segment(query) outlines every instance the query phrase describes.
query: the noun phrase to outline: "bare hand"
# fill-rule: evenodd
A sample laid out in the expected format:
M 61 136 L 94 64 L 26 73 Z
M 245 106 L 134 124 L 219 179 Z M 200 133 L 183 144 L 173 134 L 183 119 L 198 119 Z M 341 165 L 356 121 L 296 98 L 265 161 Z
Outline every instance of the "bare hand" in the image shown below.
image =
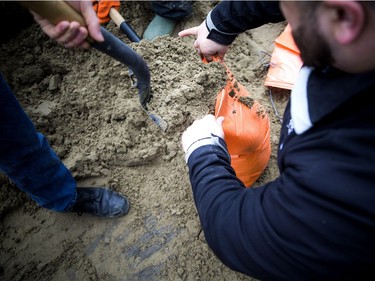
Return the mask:
M 96 41 L 100 42 L 104 41 L 103 35 L 101 34 L 99 22 L 95 12 L 92 7 L 91 1 L 65 1 L 84 17 L 87 27 L 81 26 L 78 22 L 74 22 L 62 21 L 56 25 L 51 24 L 48 20 L 43 18 L 31 10 L 31 12 L 33 15 L 36 22 L 40 25 L 42 29 L 50 38 L 55 40 L 67 48 L 71 48 L 75 47 L 80 48 L 89 48 L 90 46 L 86 39 L 89 34 Z
M 177 34 L 181 37 L 190 36 L 197 36 L 193 46 L 198 51 L 198 55 L 203 59 L 204 58 L 209 62 L 213 61 L 213 56 L 217 56 L 223 60 L 225 55 L 229 48 L 229 46 L 219 44 L 207 38 L 209 32 L 206 26 L 205 21 L 201 25 L 188 29 L 183 30 Z

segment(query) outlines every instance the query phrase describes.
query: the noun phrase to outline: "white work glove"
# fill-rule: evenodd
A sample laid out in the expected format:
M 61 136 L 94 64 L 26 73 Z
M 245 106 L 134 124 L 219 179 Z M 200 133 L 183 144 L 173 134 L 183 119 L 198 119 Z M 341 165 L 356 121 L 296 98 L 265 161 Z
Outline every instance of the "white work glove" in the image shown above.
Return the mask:
M 224 133 L 222 128 L 222 124 L 224 120 L 224 117 L 218 117 L 217 119 L 211 114 L 210 114 L 199 120 L 194 121 L 192 125 L 183 133 L 182 138 L 182 143 L 183 149 L 185 153 L 185 159 L 188 163 L 188 159 L 192 152 L 198 148 L 205 145 L 216 145 L 222 147 L 226 152 L 226 149 L 220 143 L 218 138 L 224 139 Z

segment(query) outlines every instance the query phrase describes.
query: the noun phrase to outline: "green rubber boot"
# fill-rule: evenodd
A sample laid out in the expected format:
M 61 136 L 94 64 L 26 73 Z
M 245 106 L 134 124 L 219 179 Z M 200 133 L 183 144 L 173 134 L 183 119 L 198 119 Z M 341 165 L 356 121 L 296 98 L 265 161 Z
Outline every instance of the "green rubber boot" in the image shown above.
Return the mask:
M 160 15 L 155 15 L 153 19 L 148 26 L 145 31 L 143 35 L 143 39 L 147 40 L 151 40 L 150 41 L 159 36 L 170 35 L 171 35 L 173 31 L 176 24 L 176 21 L 174 20 L 159 16 Z

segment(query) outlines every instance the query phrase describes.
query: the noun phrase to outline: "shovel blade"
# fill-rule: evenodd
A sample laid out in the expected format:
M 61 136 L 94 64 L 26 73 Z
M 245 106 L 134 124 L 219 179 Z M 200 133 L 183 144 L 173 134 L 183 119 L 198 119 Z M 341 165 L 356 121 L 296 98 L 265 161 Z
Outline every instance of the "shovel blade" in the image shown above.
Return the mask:
M 154 123 L 164 132 L 166 132 L 168 127 L 168 126 L 167 122 L 157 115 L 153 113 L 151 113 L 144 109 L 145 112 Z

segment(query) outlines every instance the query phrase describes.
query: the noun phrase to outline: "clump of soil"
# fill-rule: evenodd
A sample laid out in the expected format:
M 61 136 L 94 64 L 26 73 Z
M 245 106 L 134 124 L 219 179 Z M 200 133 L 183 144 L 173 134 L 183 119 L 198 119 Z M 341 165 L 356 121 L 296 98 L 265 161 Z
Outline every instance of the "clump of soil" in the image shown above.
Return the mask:
M 245 105 L 249 108 L 251 109 L 254 104 L 254 102 L 255 102 L 253 98 L 249 97 L 244 97 L 242 96 L 238 98 L 238 101 Z

